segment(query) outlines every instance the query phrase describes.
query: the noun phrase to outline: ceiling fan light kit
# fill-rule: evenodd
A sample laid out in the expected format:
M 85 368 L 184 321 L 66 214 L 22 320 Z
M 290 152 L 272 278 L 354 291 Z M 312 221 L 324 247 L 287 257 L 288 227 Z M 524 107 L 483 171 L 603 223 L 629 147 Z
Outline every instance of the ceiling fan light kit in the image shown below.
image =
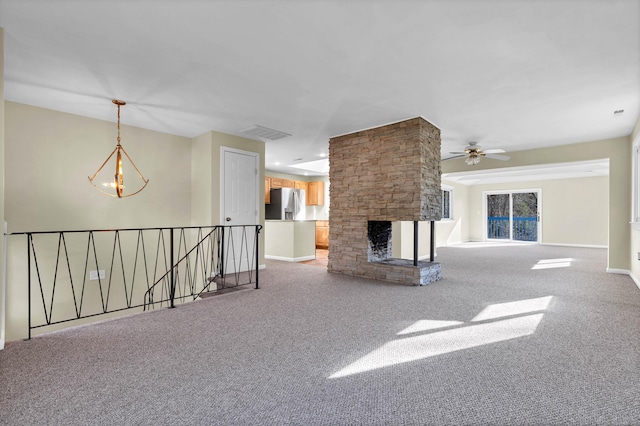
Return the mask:
M 120 107 L 126 105 L 126 102 L 119 100 L 111 100 L 117 107 L 117 144 L 115 148 L 94 174 L 88 178 L 90 182 L 97 190 L 106 195 L 113 197 L 123 198 L 132 196 L 143 190 L 149 182 L 142 174 L 124 148 L 121 144 L 120 129 Z M 142 182 L 142 186 L 134 192 L 127 194 L 124 193 L 125 186 L 124 184 L 123 161 L 122 153 L 126 157 Z M 107 181 L 101 184 L 104 188 L 115 190 L 115 192 L 108 192 L 102 189 L 94 182 L 96 178 L 114 155 L 116 159 L 115 166 L 115 173 L 112 181 Z
M 468 165 L 475 165 L 479 163 L 480 161 L 480 157 L 476 155 L 470 155 L 465 159 L 465 163 Z

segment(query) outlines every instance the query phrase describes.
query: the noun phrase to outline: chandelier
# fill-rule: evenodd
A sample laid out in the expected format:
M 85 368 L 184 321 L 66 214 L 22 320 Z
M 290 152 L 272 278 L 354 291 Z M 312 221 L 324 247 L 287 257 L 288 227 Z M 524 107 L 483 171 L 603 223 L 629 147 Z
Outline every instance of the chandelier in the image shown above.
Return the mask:
M 106 195 L 114 197 L 123 198 L 132 196 L 143 190 L 149 182 L 142 174 L 124 148 L 121 144 L 120 129 L 120 107 L 126 105 L 126 102 L 119 100 L 111 100 L 117 107 L 117 117 L 118 121 L 117 130 L 117 144 L 115 148 L 95 173 L 89 179 L 90 183 L 99 191 Z M 141 187 L 134 192 L 125 195 L 123 163 L 123 154 L 137 174 L 141 181 Z M 115 170 L 113 180 L 107 180 L 101 184 L 102 188 L 94 182 L 96 178 L 107 164 L 115 156 L 115 165 L 112 170 Z

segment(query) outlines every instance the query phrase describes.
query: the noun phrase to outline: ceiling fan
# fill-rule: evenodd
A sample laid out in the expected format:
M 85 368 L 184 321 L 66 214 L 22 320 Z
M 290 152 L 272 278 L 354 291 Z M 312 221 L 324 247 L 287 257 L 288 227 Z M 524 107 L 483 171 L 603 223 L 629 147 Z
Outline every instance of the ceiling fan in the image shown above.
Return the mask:
M 479 163 L 482 157 L 485 157 L 505 161 L 510 159 L 510 157 L 505 155 L 499 155 L 506 151 L 502 149 L 494 149 L 482 150 L 481 146 L 477 145 L 477 142 L 469 142 L 468 146 L 466 147 L 464 151 L 456 152 L 449 152 L 455 156 L 445 159 L 447 160 L 461 157 L 466 156 L 465 163 L 468 165 L 474 165 Z

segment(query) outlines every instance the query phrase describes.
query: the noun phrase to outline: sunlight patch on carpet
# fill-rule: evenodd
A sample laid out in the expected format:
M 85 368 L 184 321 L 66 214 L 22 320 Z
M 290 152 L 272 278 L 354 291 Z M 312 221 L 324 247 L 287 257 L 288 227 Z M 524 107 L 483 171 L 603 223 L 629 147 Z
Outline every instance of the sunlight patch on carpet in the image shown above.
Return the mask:
M 558 259 L 545 259 L 538 261 L 536 265 L 531 268 L 532 270 L 547 269 L 561 268 L 566 267 L 571 267 L 571 262 L 575 260 L 572 258 L 560 258 Z
M 428 320 L 419 320 L 410 326 L 397 333 L 397 335 L 402 335 L 433 330 L 438 329 L 465 324 L 463 322 L 457 321 Z
M 424 359 L 435 356 L 518 338 L 534 334 L 544 315 L 543 311 L 548 308 L 553 296 L 537 298 L 489 305 L 473 318 L 472 323 L 465 323 L 457 321 L 420 320 L 399 332 L 398 335 L 418 333 L 422 334 L 390 341 L 330 376 L 329 379 L 341 378 L 382 368 Z M 457 327 L 449 330 L 433 331 L 447 327 Z M 480 324 L 473 322 L 488 321 Z
M 547 310 L 553 296 L 544 297 L 504 303 L 493 304 L 488 306 L 472 319 L 472 322 L 482 321 L 516 315 L 521 315 L 539 311 Z

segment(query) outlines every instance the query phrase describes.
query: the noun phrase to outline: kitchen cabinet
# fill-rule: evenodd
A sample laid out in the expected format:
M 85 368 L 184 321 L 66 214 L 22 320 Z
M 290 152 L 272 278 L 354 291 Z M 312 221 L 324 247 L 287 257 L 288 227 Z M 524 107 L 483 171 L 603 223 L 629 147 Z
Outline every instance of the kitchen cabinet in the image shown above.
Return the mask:
M 316 182 L 308 182 L 307 200 L 306 205 L 324 205 L 324 181 L 318 181 Z
M 318 220 L 316 223 L 316 249 L 328 249 L 329 237 L 329 221 Z
M 269 177 L 265 177 L 265 204 L 270 204 L 270 196 L 271 182 L 271 178 Z
M 271 177 L 270 179 L 271 189 L 286 188 L 294 188 L 294 181 L 292 180 L 285 179 L 281 178 Z
M 308 189 L 308 183 L 306 182 L 298 181 L 294 181 L 295 189 L 300 189 L 305 190 L 305 193 Z

